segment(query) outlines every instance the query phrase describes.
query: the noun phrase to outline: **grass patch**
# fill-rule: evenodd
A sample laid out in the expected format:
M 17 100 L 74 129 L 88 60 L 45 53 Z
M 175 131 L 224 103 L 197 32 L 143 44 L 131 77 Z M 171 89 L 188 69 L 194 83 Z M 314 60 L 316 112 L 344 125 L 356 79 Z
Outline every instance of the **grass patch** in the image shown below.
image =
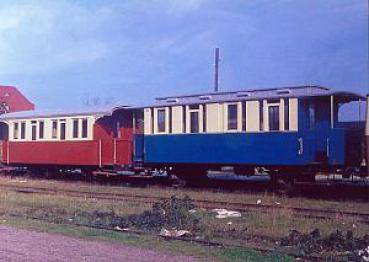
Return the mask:
M 222 260 L 227 261 L 233 262 L 250 261 L 281 262 L 282 262 L 294 261 L 293 257 L 283 256 L 276 254 L 261 255 L 261 253 L 255 251 L 242 249 L 236 248 L 238 249 L 222 249 L 218 251 L 214 252 L 215 256 Z
M 241 248 L 237 249 L 218 247 L 212 247 L 200 245 L 195 243 L 179 241 L 167 241 L 160 237 L 143 235 L 137 235 L 125 233 L 82 227 L 78 227 L 71 225 L 67 225 L 47 223 L 33 220 L 14 218 L 0 220 L 0 224 L 28 230 L 56 234 L 60 234 L 71 237 L 84 239 L 91 241 L 104 241 L 117 244 L 124 244 L 153 250 L 171 252 L 201 258 L 208 260 L 233 261 L 292 261 L 291 257 L 280 255 L 271 255 Z
M 93 194 L 95 192 L 125 194 L 135 196 L 151 196 L 155 197 L 160 196 L 164 198 L 169 198 L 174 195 L 179 198 L 189 195 L 194 201 L 199 200 L 204 200 L 225 201 L 245 203 L 256 203 L 259 199 L 264 204 L 273 205 L 277 202 L 282 206 L 299 207 L 347 211 L 368 212 L 368 203 L 353 201 L 339 201 L 312 199 L 297 197 L 291 198 L 279 196 L 270 193 L 256 192 L 244 194 L 235 192 L 233 193 L 218 192 L 214 189 L 213 191 L 201 189 L 189 189 L 185 188 L 179 189 L 156 187 L 158 186 L 149 186 L 145 188 L 126 187 L 118 186 L 108 186 L 79 181 L 65 181 L 25 178 L 20 177 L 14 178 L 4 177 L 0 177 L 0 185 L 11 185 L 19 187 L 27 187 L 46 188 L 58 190 L 65 190 L 65 189 Z M 218 208 L 228 208 L 226 206 Z
M 25 223 L 29 226 L 35 225 L 36 230 L 44 229 L 48 232 L 61 233 L 76 237 L 117 242 L 148 248 L 157 248 L 190 255 L 195 254 L 199 256 L 231 261 L 258 261 L 259 257 L 271 261 L 284 261 L 285 257 L 263 254 L 247 249 L 223 249 L 179 241 L 166 241 L 162 238 L 157 236 L 142 236 L 105 230 L 78 227 L 74 225 L 83 225 L 89 227 L 97 227 L 110 230 L 117 226 L 134 230 L 138 230 L 158 235 L 162 227 L 168 229 L 189 230 L 192 234 L 189 238 L 222 243 L 225 246 L 265 247 L 273 249 L 279 247 L 276 243 L 289 234 L 290 230 L 296 230 L 304 234 L 311 232 L 315 228 L 319 229 L 323 237 L 329 236 L 330 232 L 352 230 L 356 237 L 369 231 L 369 225 L 343 216 L 328 220 L 300 217 L 293 214 L 293 210 L 288 208 L 250 211 L 237 218 L 221 219 L 215 218 L 215 213 L 197 207 L 195 212 L 189 212 L 194 206 L 192 201 L 188 198 L 184 198 L 184 191 L 190 194 L 192 200 L 200 199 L 210 199 L 222 201 L 227 201 L 252 202 L 259 198 L 266 204 L 277 202 L 303 206 L 305 200 L 297 204 L 298 199 L 285 199 L 265 194 L 233 194 L 202 192 L 194 190 L 181 190 L 150 188 L 143 189 L 119 187 L 91 186 L 56 181 L 42 181 L 38 185 L 42 187 L 66 188 L 76 190 L 87 190 L 99 192 L 106 191 L 121 192 L 127 194 L 136 194 L 161 196 L 168 199 L 163 200 L 155 205 L 121 201 L 70 197 L 58 195 L 38 195 L 10 192 L 0 192 L 0 218 L 6 219 L 10 225 L 14 220 L 13 226 L 19 226 L 19 223 Z M 328 207 L 332 208 L 340 203 L 342 207 L 354 206 L 360 210 L 362 204 L 322 201 L 315 201 L 314 205 L 325 204 L 318 208 Z M 30 186 L 29 183 L 10 182 Z M 0 184 L 6 182 L 0 177 Z M 227 208 L 226 204 L 218 208 Z M 32 186 L 37 183 L 31 180 Z

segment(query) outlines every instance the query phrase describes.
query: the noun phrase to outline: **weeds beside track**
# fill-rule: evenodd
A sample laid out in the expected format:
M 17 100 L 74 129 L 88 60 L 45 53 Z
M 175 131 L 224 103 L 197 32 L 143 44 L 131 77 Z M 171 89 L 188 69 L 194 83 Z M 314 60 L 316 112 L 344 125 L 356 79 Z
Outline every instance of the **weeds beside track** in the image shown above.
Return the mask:
M 369 224 L 369 212 L 359 212 L 336 210 L 326 210 L 321 209 L 296 207 L 288 205 L 283 205 L 277 204 L 273 205 L 269 204 L 262 204 L 222 201 L 205 200 L 193 198 L 194 203 L 197 207 L 206 209 L 225 208 L 242 212 L 259 211 L 269 211 L 288 210 L 294 214 L 292 215 L 307 217 L 307 218 L 324 219 L 351 218 L 363 223 Z M 138 203 L 147 203 L 152 204 L 162 199 L 166 199 L 169 197 L 149 196 L 134 194 L 101 192 L 81 191 L 66 189 L 54 189 L 42 187 L 38 187 L 9 185 L 0 185 L 0 189 L 4 191 L 13 191 L 18 193 L 33 194 L 55 195 L 89 199 L 94 199 L 108 201 L 122 201 Z

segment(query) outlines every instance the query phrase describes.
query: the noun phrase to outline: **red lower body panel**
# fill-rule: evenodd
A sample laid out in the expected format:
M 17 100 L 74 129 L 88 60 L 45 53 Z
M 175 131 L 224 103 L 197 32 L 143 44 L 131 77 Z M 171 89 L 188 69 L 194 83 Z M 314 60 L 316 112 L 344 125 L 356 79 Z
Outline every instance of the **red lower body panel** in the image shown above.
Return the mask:
M 131 164 L 132 148 L 131 142 L 127 140 L 107 141 L 94 141 L 62 141 L 54 142 L 50 141 L 40 142 L 13 142 L 3 141 L 0 154 L 0 158 L 3 163 L 10 164 L 41 165 L 53 165 L 76 166 L 84 166 L 117 165 L 127 165 Z

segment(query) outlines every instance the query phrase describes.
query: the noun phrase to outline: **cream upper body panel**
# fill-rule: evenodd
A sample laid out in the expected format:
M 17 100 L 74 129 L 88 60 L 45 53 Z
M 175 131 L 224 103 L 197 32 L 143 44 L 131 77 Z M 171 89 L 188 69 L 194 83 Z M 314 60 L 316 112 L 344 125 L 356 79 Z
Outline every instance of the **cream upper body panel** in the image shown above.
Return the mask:
M 34 142 L 43 141 L 59 141 L 61 140 L 66 141 L 93 140 L 93 127 L 97 118 L 95 116 L 87 115 L 75 115 L 71 117 L 44 117 L 20 119 L 22 118 L 2 120 L 8 124 L 9 136 L 9 141 L 16 142 L 25 142 L 30 141 Z M 62 139 L 64 135 L 65 139 Z
M 276 111 L 278 116 L 273 117 L 278 119 L 278 130 L 274 128 L 273 132 L 277 131 L 298 131 L 298 98 L 282 98 L 272 101 L 267 99 L 251 101 L 242 101 L 215 103 L 204 103 L 193 106 L 187 105 L 179 106 L 153 107 L 144 109 L 145 134 L 175 134 L 198 133 L 211 133 L 258 132 L 271 132 L 271 120 L 269 119 L 271 112 L 270 107 L 279 107 Z M 159 109 L 162 111 L 161 120 L 161 125 L 166 128 L 159 132 L 158 127 L 159 123 L 158 114 Z M 195 129 L 198 132 L 190 132 L 194 129 L 192 125 L 197 125 Z

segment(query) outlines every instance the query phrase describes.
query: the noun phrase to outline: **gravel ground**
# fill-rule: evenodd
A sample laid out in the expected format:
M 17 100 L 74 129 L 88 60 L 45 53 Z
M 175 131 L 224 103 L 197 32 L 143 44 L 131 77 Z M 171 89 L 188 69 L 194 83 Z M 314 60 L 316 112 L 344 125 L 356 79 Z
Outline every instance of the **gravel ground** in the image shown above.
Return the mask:
M 104 242 L 90 241 L 72 238 L 60 235 L 36 232 L 0 226 L 0 261 L 81 261 L 97 261 L 101 262 L 106 261 L 195 261 L 195 258 L 185 256 L 175 255 L 169 253 L 154 251 L 118 244 L 112 244 Z

